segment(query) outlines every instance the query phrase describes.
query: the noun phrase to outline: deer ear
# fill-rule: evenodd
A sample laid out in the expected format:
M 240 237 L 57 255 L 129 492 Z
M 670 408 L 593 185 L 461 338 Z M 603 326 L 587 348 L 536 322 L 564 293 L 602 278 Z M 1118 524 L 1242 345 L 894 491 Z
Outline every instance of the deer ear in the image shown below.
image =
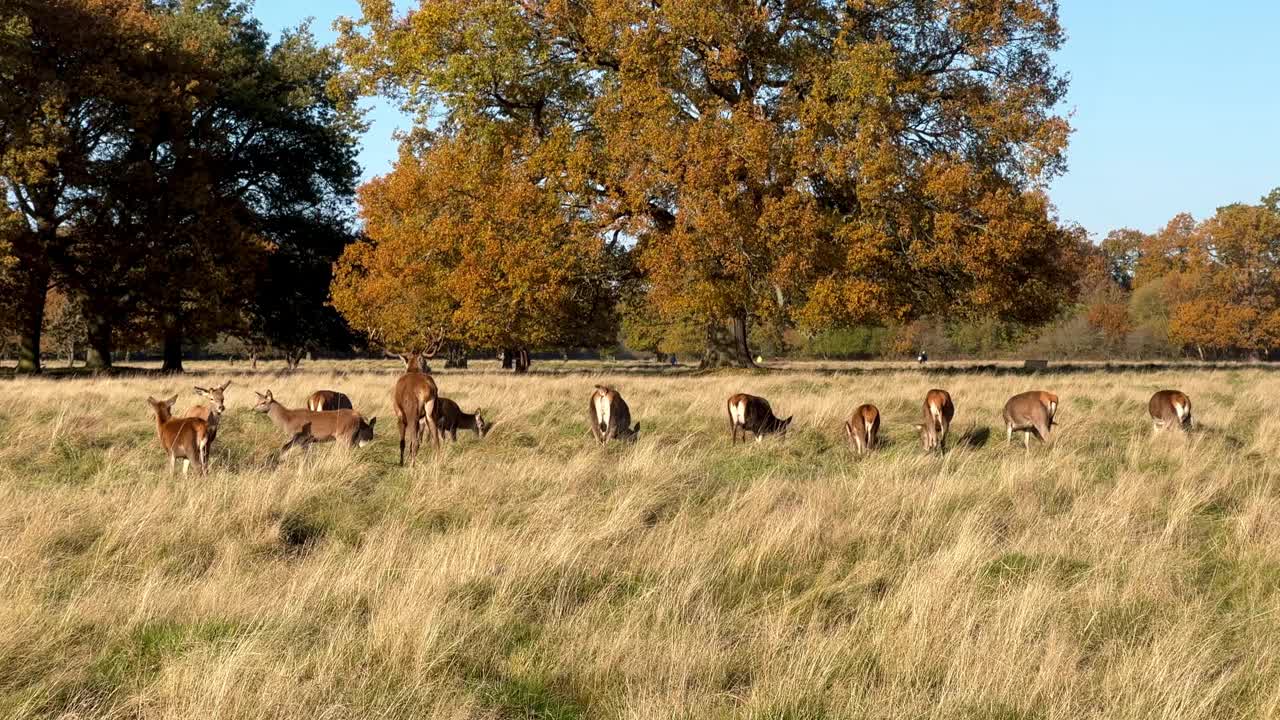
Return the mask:
M 193 389 L 195 393 L 202 395 L 207 394 L 209 390 L 196 386 Z
M 154 406 L 159 404 L 157 400 L 155 400 L 153 396 L 148 396 L 147 401 L 150 405 Z
M 221 386 L 220 390 L 226 391 L 225 390 L 233 383 L 231 382 L 233 381 L 229 380 Z
M 165 401 L 165 405 L 166 404 L 171 407 L 175 404 L 179 396 L 175 394 L 175 395 Z
M 376 423 L 377 417 L 376 416 L 372 417 L 368 420 L 368 426 L 372 429 Z

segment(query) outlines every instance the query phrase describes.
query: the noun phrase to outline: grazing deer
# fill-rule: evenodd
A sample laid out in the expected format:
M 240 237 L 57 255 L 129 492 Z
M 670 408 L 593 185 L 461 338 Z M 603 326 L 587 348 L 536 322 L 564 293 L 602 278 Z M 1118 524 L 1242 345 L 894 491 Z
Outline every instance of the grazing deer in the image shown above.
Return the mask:
M 851 445 L 859 455 L 869 452 L 878 445 L 878 432 L 880 425 L 880 414 L 877 407 L 871 404 L 864 404 L 856 408 L 850 420 L 845 423 L 846 432 Z
M 922 423 L 915 426 L 920 432 L 923 447 L 927 452 L 936 449 L 945 453 L 945 444 L 950 425 L 955 413 L 955 408 L 950 395 L 947 391 L 940 389 L 932 389 L 927 393 L 922 409 Z
M 1150 399 L 1148 409 L 1153 421 L 1153 428 L 1157 431 L 1172 427 L 1185 431 L 1191 429 L 1193 425 L 1191 402 L 1186 394 L 1177 390 L 1162 390 L 1155 393 Z
M 306 405 L 308 410 L 315 411 L 329 411 L 354 408 L 348 396 L 340 392 L 328 390 L 321 390 L 313 393 L 308 399 Z
M 159 439 L 168 456 L 170 475 L 174 472 L 176 459 L 180 457 L 184 460 L 183 475 L 187 474 L 193 460 L 196 464 L 198 470 L 202 475 L 206 470 L 209 439 L 207 424 L 203 419 L 189 417 L 176 419 L 172 415 L 172 409 L 177 400 L 177 395 L 163 401 L 148 397 L 147 399 L 155 414 Z
M 589 402 L 588 417 L 593 436 L 601 444 L 614 439 L 634 443 L 638 438 L 640 427 L 638 422 L 632 428 L 629 407 L 620 394 L 613 388 L 597 384 Z
M 186 411 L 184 416 L 190 418 L 198 418 L 205 421 L 208 429 L 208 442 L 210 449 L 215 440 L 221 414 L 225 411 L 225 392 L 232 381 L 228 381 L 221 386 L 209 388 L 194 387 L 195 393 L 209 401 L 207 405 L 197 405 L 190 408 Z
M 367 421 L 358 413 L 352 410 L 314 411 L 303 409 L 291 410 L 286 408 L 273 398 L 272 391 L 268 390 L 264 393 L 255 393 L 259 400 L 254 410 L 268 415 L 273 424 L 282 429 L 291 439 L 280 448 L 281 454 L 293 447 L 312 443 L 342 440 L 354 447 L 363 447 L 373 440 L 376 416 Z
M 405 365 L 405 373 L 398 379 L 393 392 L 393 405 L 398 419 L 400 435 L 400 466 L 404 465 L 406 438 L 407 433 L 410 461 L 416 460 L 424 431 L 428 431 L 432 442 L 438 451 L 440 444 L 440 436 L 436 422 L 438 390 L 432 377 L 422 371 L 421 360 L 423 354 L 416 352 L 400 356 Z
M 448 434 L 452 442 L 457 442 L 457 430 L 474 430 L 478 439 L 483 439 L 490 427 L 483 417 L 479 410 L 473 414 L 464 413 L 456 402 L 448 398 L 438 397 L 436 404 L 436 427 L 441 437 Z
M 1003 417 L 1007 430 L 1007 441 L 1011 444 L 1013 432 L 1018 431 L 1024 432 L 1024 448 L 1029 450 L 1029 440 L 1033 433 L 1043 442 L 1048 443 L 1059 400 L 1058 395 L 1044 391 L 1029 391 L 1011 397 L 1004 406 Z
M 746 432 L 750 431 L 758 442 L 764 435 L 777 433 L 785 437 L 794 416 L 782 420 L 774 416 L 769 403 L 765 399 L 747 394 L 739 393 L 730 397 L 727 402 L 727 408 L 731 425 L 732 443 L 736 444 L 740 430 L 745 443 Z

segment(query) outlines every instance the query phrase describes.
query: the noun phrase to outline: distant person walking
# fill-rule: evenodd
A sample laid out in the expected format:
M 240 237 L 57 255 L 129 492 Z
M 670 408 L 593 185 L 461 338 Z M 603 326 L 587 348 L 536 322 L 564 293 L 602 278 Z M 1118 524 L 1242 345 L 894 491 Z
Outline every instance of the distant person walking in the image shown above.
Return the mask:
M 922 365 L 928 362 L 928 356 L 926 352 L 920 351 L 917 358 L 918 363 Z

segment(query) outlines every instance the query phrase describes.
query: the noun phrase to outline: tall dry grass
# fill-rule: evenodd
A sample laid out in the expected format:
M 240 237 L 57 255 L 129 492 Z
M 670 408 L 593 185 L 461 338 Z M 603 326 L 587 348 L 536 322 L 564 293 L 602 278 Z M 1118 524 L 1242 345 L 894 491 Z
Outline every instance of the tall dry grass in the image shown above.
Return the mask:
M 481 405 L 497 426 L 482 443 L 468 435 L 438 458 L 401 471 L 389 395 L 396 371 L 389 364 L 313 365 L 294 376 L 203 366 L 204 377 L 10 381 L 0 384 L 0 717 L 153 718 L 792 718 L 1239 718 L 1280 716 L 1280 505 L 1276 461 L 1280 421 L 1264 409 L 1280 394 L 1280 379 L 1264 370 L 1002 376 L 893 372 L 848 377 L 808 373 L 683 377 L 439 373 L 441 390 L 469 409 Z M 325 446 L 277 461 L 273 451 L 286 439 L 252 408 L 252 390 L 268 389 L 296 406 L 315 388 L 341 389 L 379 423 L 376 444 L 358 451 Z M 181 392 L 180 407 L 193 401 L 190 384 L 233 378 L 211 475 L 169 478 L 144 398 Z M 1062 396 L 1057 442 L 1052 447 L 1006 447 L 998 414 L 1006 396 L 1036 387 Z M 730 448 L 724 398 L 738 390 L 760 393 L 797 420 L 788 439 Z M 618 385 L 644 429 L 638 445 L 601 448 L 591 443 L 584 419 L 590 386 L 602 380 Z M 949 388 L 958 406 L 951 451 L 941 458 L 922 455 L 912 426 L 925 390 Z M 1190 436 L 1153 436 L 1144 406 L 1153 390 L 1173 386 L 1191 394 L 1202 429 Z M 857 462 L 845 448 L 840 421 L 866 400 L 880 405 L 886 448 Z

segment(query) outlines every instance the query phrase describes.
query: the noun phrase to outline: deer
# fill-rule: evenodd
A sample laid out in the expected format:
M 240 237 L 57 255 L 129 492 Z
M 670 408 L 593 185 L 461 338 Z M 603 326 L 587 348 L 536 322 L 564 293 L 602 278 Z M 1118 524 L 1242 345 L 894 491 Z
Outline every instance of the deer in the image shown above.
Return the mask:
M 291 439 L 280 448 L 281 455 L 293 447 L 304 446 L 314 442 L 344 441 L 353 447 L 363 447 L 373 441 L 376 417 L 365 420 L 362 415 L 352 410 L 314 411 L 303 409 L 289 410 L 273 398 L 272 392 L 268 389 L 265 393 L 256 393 L 258 401 L 253 410 L 266 414 L 272 423 L 284 431 Z
M 216 436 L 221 414 L 225 411 L 225 392 L 231 383 L 230 379 L 221 386 L 210 388 L 193 387 L 195 393 L 208 401 L 208 405 L 196 405 L 186 410 L 184 416 L 190 418 L 198 418 L 205 421 L 208 429 L 208 442 L 211 449 Z
M 307 409 L 313 411 L 331 411 L 343 409 L 352 410 L 353 406 L 349 397 L 345 394 L 337 391 L 327 390 L 320 390 L 311 394 L 306 403 Z
M 794 416 L 790 416 L 785 419 L 780 419 L 773 414 L 770 404 L 763 398 L 743 393 L 739 393 L 730 397 L 727 402 L 732 438 L 732 444 L 736 444 L 740 430 L 745 443 L 748 430 L 754 435 L 757 442 L 761 441 L 766 434 L 780 434 L 784 439 Z
M 1011 445 L 1013 433 L 1018 430 L 1024 433 L 1024 449 L 1029 450 L 1030 437 L 1034 434 L 1044 443 L 1050 442 L 1050 434 L 1059 400 L 1056 394 L 1045 391 L 1029 391 L 1012 396 L 1006 403 L 1003 410 L 1003 417 L 1007 431 L 1007 443 Z
M 938 450 L 945 453 L 945 444 L 950 425 L 955 413 L 955 408 L 949 393 L 945 390 L 935 388 L 928 391 L 922 407 L 922 423 L 915 426 L 920 433 L 923 448 L 927 451 Z
M 1190 398 L 1184 393 L 1180 391 L 1167 389 L 1156 392 L 1150 399 L 1148 407 L 1149 413 L 1153 420 L 1153 429 L 1158 432 L 1171 427 L 1184 431 L 1191 429 L 1193 425 L 1192 411 Z
M 641 426 L 638 422 L 632 428 L 630 412 L 628 405 L 616 389 L 602 385 L 596 385 L 589 402 L 588 419 L 593 436 L 601 445 L 611 440 L 620 440 L 626 442 L 636 442 Z
M 405 366 L 405 371 L 397 381 L 393 391 L 393 405 L 398 420 L 400 436 L 400 466 L 405 465 L 406 436 L 407 434 L 410 461 L 416 461 L 424 431 L 429 431 L 429 437 L 438 452 L 440 445 L 440 435 L 436 421 L 438 390 L 433 378 L 422 370 L 421 360 L 425 353 L 412 352 L 406 355 L 399 355 Z
M 176 395 L 166 400 L 157 400 L 150 396 L 146 399 L 151 406 L 155 415 L 159 440 L 168 457 L 170 475 L 174 474 L 176 459 L 180 457 L 184 460 L 183 475 L 187 475 L 194 460 L 200 475 L 206 472 L 209 440 L 207 423 L 202 419 L 190 417 L 176 418 L 172 417 L 172 409 L 177 400 Z
M 472 414 L 464 413 L 456 402 L 448 398 L 438 397 L 436 405 L 436 423 L 437 431 L 442 438 L 447 434 L 452 442 L 457 442 L 457 431 L 461 429 L 474 431 L 478 439 L 483 439 L 489 430 L 490 426 L 485 420 L 479 410 Z
M 858 455 L 862 455 L 874 450 L 878 443 L 878 432 L 880 425 L 880 414 L 877 407 L 871 404 L 863 404 L 855 409 L 850 420 L 845 422 L 845 428 L 850 444 Z

